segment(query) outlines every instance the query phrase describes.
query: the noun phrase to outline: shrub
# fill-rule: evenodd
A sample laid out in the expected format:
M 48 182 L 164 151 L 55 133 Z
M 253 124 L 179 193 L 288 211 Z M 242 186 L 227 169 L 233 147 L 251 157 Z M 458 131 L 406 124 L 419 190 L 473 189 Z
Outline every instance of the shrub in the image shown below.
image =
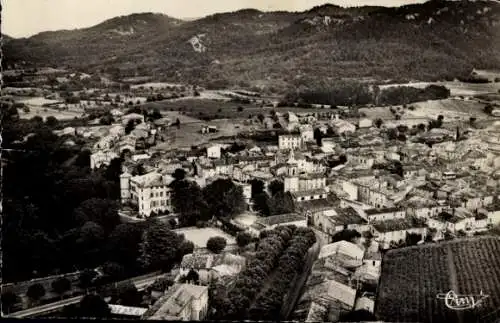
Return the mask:
M 45 296 L 46 292 L 44 286 L 38 283 L 35 284 L 30 286 L 29 287 L 26 294 L 30 299 L 34 300 L 38 300 L 44 296 Z
M 215 253 L 220 253 L 226 247 L 227 243 L 226 239 L 222 237 L 211 237 L 207 242 L 207 249 Z

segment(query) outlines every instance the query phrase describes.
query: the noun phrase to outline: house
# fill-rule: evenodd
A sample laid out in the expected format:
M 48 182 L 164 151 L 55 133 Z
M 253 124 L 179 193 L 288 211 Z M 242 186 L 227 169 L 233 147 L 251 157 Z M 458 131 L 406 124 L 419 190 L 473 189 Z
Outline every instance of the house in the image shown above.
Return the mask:
M 314 140 L 314 132 L 312 126 L 308 125 L 303 125 L 299 127 L 300 132 L 300 136 L 302 140 L 302 142 L 313 142 Z
M 400 208 L 395 207 L 393 208 L 387 208 L 375 209 L 363 210 L 366 215 L 369 222 L 385 221 L 386 220 L 401 219 L 406 217 L 406 212 L 405 210 Z
M 367 220 L 361 216 L 359 211 L 351 207 L 342 208 L 336 207 L 332 207 L 312 214 L 311 225 L 320 231 L 329 235 L 330 242 L 332 238 L 336 233 L 347 229 L 362 232 L 369 231 L 370 227 Z
M 278 146 L 280 150 L 297 149 L 298 149 L 302 148 L 303 142 L 302 137 L 299 135 L 280 135 L 278 138 Z
M 386 249 L 390 248 L 394 244 L 398 244 L 404 242 L 408 234 L 417 234 L 422 235 L 422 240 L 427 233 L 427 226 L 425 221 L 408 217 L 403 219 L 396 219 L 377 222 L 372 224 L 372 232 L 375 241 L 379 243 L 381 248 Z
M 326 178 L 323 174 L 319 173 L 320 174 L 306 174 L 295 176 L 288 176 L 284 178 L 284 192 L 296 192 L 323 189 L 326 187 Z
M 370 128 L 374 125 L 373 124 L 372 120 L 365 118 L 363 118 L 359 120 L 358 126 L 360 129 L 365 128 Z
M 260 232 L 274 229 L 278 226 L 290 225 L 294 225 L 298 227 L 307 227 L 307 222 L 306 217 L 300 214 L 296 213 L 291 213 L 287 214 L 283 214 L 266 217 L 261 217 L 256 220 L 248 229 L 249 233 L 255 236 L 259 236 Z
M 222 146 L 218 144 L 216 144 L 208 147 L 207 148 L 207 157 L 210 158 L 217 159 L 221 158 L 221 152 Z
M 164 296 L 163 296 L 150 308 L 146 311 L 142 317 L 142 319 L 149 320 L 167 320 L 190 321 L 195 321 L 204 320 L 207 314 L 208 308 L 208 302 L 209 298 L 208 293 L 208 287 L 189 284 L 175 284 L 168 289 Z
M 136 307 L 124 306 L 120 305 L 108 304 L 109 307 L 113 318 L 129 318 L 138 319 L 142 317 L 146 312 L 148 308 Z
M 239 273 L 244 267 L 246 263 L 246 258 L 226 252 L 222 254 L 212 254 L 196 253 L 188 254 L 184 256 L 180 265 L 178 277 L 179 278 L 188 274 L 192 270 L 197 271 L 199 278 L 199 283 L 203 285 L 208 285 L 216 279 L 225 276 L 233 276 Z
M 90 155 L 90 165 L 91 169 L 95 169 L 99 168 L 103 165 L 109 165 L 112 159 L 119 157 L 117 156 L 119 155 L 112 151 L 106 150 L 108 151 L 98 151 Z
M 356 126 L 353 124 L 347 121 L 340 119 L 336 118 L 338 119 L 332 120 L 331 119 L 330 124 L 335 131 L 339 134 L 348 133 L 354 133 L 356 130 Z
M 333 256 L 340 257 L 345 257 L 350 259 L 349 267 L 353 267 L 360 266 L 362 263 L 365 251 L 359 246 L 353 243 L 346 241 L 342 240 L 337 242 L 326 245 L 321 248 L 320 253 L 318 257 L 319 259 Z
M 214 254 L 195 254 L 191 253 L 183 256 L 180 266 L 179 271 L 178 278 L 186 275 L 192 270 L 197 271 L 199 278 L 199 283 L 203 285 L 207 285 L 210 281 L 210 270 L 212 267 L 214 260 Z
M 172 176 L 165 174 L 161 174 L 156 172 L 152 172 L 144 175 L 134 176 L 125 171 L 120 177 L 120 181 L 121 199 L 122 203 L 131 203 L 137 206 L 140 215 L 148 217 L 153 212 L 164 212 L 172 210 L 171 199 L 171 191 L 169 185 L 174 179 Z
M 203 134 L 216 133 L 218 131 L 216 126 L 206 126 L 206 125 L 201 127 L 201 133 Z

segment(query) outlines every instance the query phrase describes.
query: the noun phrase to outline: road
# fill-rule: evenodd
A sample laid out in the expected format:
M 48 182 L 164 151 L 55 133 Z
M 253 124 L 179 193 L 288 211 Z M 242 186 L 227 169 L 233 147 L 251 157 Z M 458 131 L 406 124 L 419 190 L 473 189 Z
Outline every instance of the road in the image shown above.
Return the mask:
M 61 309 L 65 306 L 79 303 L 80 301 L 85 295 L 81 295 L 56 302 L 16 312 L 9 315 L 3 317 L 10 318 L 28 318 L 51 313 L 51 312 L 55 312 Z M 142 276 L 131 280 L 137 288 L 138 290 L 142 290 L 153 283 L 157 279 L 166 276 L 163 274 L 161 275 L 152 276 L 146 277 Z

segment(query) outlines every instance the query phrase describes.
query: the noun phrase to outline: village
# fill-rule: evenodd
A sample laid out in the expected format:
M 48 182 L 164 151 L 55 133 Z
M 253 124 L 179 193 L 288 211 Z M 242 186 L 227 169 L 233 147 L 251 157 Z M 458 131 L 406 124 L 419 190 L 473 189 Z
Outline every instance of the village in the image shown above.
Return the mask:
M 255 102 L 253 107 L 232 107 L 233 111 L 254 114 L 244 118 L 199 120 L 178 109 L 164 109 L 161 104 L 165 100 L 173 100 L 169 105 L 185 106 L 177 97 L 186 96 L 193 99 L 196 91 L 206 101 L 207 92 L 187 86 L 149 87 L 145 86 L 96 92 L 90 98 L 60 103 L 48 87 L 39 93 L 8 91 L 14 97 L 43 95 L 39 106 L 31 99 L 17 101 L 20 116 L 50 118 L 49 114 L 59 112 L 73 123 L 85 115 L 90 122 L 65 127 L 54 132 L 70 145 L 79 138 L 87 141 L 91 170 L 106 167 L 116 159 L 123 159 L 120 178 L 120 220 L 129 223 L 138 223 L 153 218 L 168 224 L 194 244 L 193 253 L 186 254 L 177 268 L 171 274 L 176 283 L 166 291 L 156 290 L 153 307 L 145 308 L 110 305 L 114 314 L 153 319 L 201 320 L 210 318 L 214 310 L 209 295 L 209 285 L 222 281 L 227 287 L 246 266 L 248 247 L 268 232 L 287 226 L 310 228 L 317 237 L 296 290 L 302 291 L 287 308 L 287 318 L 301 321 L 336 321 L 347 313 L 362 310 L 374 314 L 383 256 L 388 250 L 486 234 L 500 223 L 500 121 L 485 116 L 476 119 L 476 114 L 430 118 L 400 117 L 392 119 L 370 118 L 371 109 L 326 108 L 300 109 L 296 107 L 278 107 L 275 102 Z M 228 180 L 241 190 L 244 206 L 241 212 L 223 221 L 215 217 L 208 221 L 196 221 L 196 226 L 185 226 L 180 213 L 174 208 L 172 183 L 177 180 L 180 172 L 183 180 L 192 182 L 201 188 L 221 180 Z M 225 240 L 215 254 L 207 245 L 213 238 Z M 90 75 L 57 76 L 56 81 L 63 82 L 68 78 L 92 79 Z M 387 106 L 386 110 L 406 111 L 410 114 L 415 108 Z M 154 107 L 148 106 L 155 96 L 160 98 Z M 226 98 L 219 105 L 225 108 L 230 99 Z M 455 96 L 446 100 L 466 100 Z

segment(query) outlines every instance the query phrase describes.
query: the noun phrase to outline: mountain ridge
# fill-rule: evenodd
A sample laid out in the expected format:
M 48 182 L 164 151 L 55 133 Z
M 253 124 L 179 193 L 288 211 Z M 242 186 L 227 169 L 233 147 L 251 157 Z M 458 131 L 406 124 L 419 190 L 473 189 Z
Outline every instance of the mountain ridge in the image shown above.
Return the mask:
M 408 78 L 424 80 L 451 78 L 476 68 L 500 68 L 500 4 L 493 1 L 455 2 L 432 0 L 425 3 L 396 7 L 361 7 L 347 8 L 331 5 L 318 6 L 302 12 L 289 12 L 283 11 L 265 12 L 253 9 L 245 9 L 229 13 L 220 13 L 189 21 L 148 13 L 117 17 L 85 29 L 34 36 L 26 39 L 9 41 L 4 51 L 10 64 L 22 61 L 50 65 L 57 64 L 90 72 L 97 71 L 111 72 L 117 77 L 154 74 L 165 80 L 209 85 L 213 83 L 230 86 L 235 84 L 262 87 L 277 85 L 290 86 L 317 78 L 370 77 L 382 79 L 395 79 Z M 146 16 L 147 24 L 139 23 Z

